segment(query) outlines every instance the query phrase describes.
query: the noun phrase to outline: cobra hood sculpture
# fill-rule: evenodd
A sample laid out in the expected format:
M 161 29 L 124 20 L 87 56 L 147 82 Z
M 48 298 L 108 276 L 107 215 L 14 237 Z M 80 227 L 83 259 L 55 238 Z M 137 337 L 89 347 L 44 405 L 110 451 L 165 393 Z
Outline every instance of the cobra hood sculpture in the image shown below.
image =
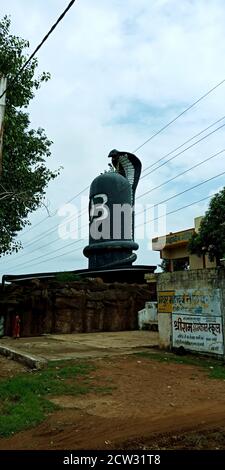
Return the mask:
M 133 154 L 128 152 L 120 151 L 114 149 L 109 153 L 108 157 L 112 159 L 112 164 L 115 168 L 116 172 L 127 178 L 131 186 L 132 192 L 132 204 L 134 204 L 136 190 L 140 177 L 142 165 L 139 159 Z

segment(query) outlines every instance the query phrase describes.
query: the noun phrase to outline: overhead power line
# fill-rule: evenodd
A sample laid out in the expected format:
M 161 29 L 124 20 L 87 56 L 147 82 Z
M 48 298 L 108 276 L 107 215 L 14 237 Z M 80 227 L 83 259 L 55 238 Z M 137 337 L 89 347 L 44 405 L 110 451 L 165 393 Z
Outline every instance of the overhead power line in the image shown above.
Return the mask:
M 211 124 L 193 136 L 180 145 L 169 152 L 162 157 L 158 159 L 150 165 L 149 165 L 144 169 L 143 169 L 142 173 L 153 167 L 155 165 L 181 148 L 185 145 L 190 142 L 195 138 L 199 137 L 200 135 L 208 130 L 220 122 L 225 119 L 225 115 L 219 119 L 215 121 Z M 145 175 L 140 178 L 141 179 L 145 177 Z M 210 135 L 209 133 L 208 135 Z
M 136 198 L 137 200 L 144 196 L 176 179 L 177 178 L 200 166 L 210 160 L 221 154 L 225 151 L 225 148 L 220 151 L 201 161 L 195 165 L 187 169 L 175 176 L 165 181 L 159 185 L 150 189 Z M 158 205 L 168 201 L 169 200 L 179 195 L 189 191 L 213 179 L 222 175 L 223 173 L 220 174 L 215 176 L 209 179 L 198 184 L 193 187 L 183 191 L 182 192 L 175 195 L 170 198 L 166 199 L 155 205 Z M 51 233 L 55 231 L 55 226 L 54 226 L 39 237 L 28 244 L 26 247 L 32 246 L 34 244 L 46 237 L 46 235 Z M 40 249 L 41 249 L 47 246 L 49 244 L 45 244 L 45 245 L 34 250 L 33 249 L 31 253 Z M 81 228 L 89 227 L 87 223 L 86 225 L 82 226 Z M 24 253 L 21 253 L 21 257 L 23 256 L 24 258 Z M 54 244 L 57 240 L 59 239 L 57 239 L 53 241 Z M 141 213 L 140 211 L 139 213 L 135 215 L 137 215 Z M 73 218 L 74 217 L 69 218 L 72 220 Z M 30 253 L 27 253 L 28 256 Z M 79 215 L 78 218 L 80 217 Z M 22 265 L 24 264 L 23 262 Z
M 172 157 L 164 162 L 155 167 L 144 175 L 143 174 L 142 179 L 156 171 L 158 169 L 165 165 L 176 158 L 184 153 L 188 150 L 196 145 L 200 142 L 207 138 L 225 126 L 225 124 L 222 125 L 215 129 L 205 136 L 204 136 L 200 139 L 184 149 L 176 154 Z
M 54 240 L 36 248 L 27 253 L 22 253 L 17 257 L 16 261 L 21 258 L 25 256 L 28 256 L 33 253 L 37 251 L 41 250 L 45 248 L 51 244 L 51 246 L 57 242 L 59 242 L 61 240 L 58 235 L 58 237 L 54 239 Z M 89 226 L 89 224 L 87 224 L 81 227 L 80 226 L 80 231 L 84 228 Z M 40 239 L 33 242 L 36 243 L 38 241 L 40 241 Z M 45 236 L 43 237 L 41 237 L 41 239 L 45 238 Z M 33 244 L 32 242 L 28 247 Z M 52 231 L 53 232 L 55 229 L 52 230 Z M 69 222 L 69 218 L 68 221 L 66 222 Z M 73 219 L 71 218 L 70 218 L 71 220 Z M 24 247 L 27 248 L 27 247 L 28 246 Z
M 187 208 L 199 203 L 208 199 L 209 199 L 217 193 L 215 193 L 211 195 L 203 198 L 199 200 L 181 207 L 172 211 L 168 212 L 165 214 L 159 216 L 149 221 L 145 221 L 145 222 L 138 225 L 135 227 L 138 228 L 140 226 L 147 225 L 145 224 L 150 223 L 154 221 L 172 214 Z
M 217 120 L 201 131 L 193 136 L 182 144 L 177 147 L 150 165 L 146 167 L 143 171 L 144 172 L 159 162 L 173 153 L 177 150 L 178 150 L 186 144 L 206 131 L 218 123 L 225 119 L 225 115 L 223 117 Z M 46 217 L 39 222 L 28 229 L 25 233 L 21 234 L 21 236 L 23 236 L 38 226 L 49 218 L 47 215 Z M 75 195 L 69 200 L 66 203 L 70 202 L 88 189 L 89 189 L 90 184 L 86 187 L 77 194 Z M 207 93 L 197 100 L 195 104 L 205 97 L 215 89 L 218 87 L 216 86 Z M 146 174 L 142 175 L 141 179 L 148 175 Z M 210 132 L 208 135 L 203 138 L 206 138 L 212 134 Z M 200 140 L 194 144 L 194 145 L 201 141 Z M 190 110 L 192 106 L 187 109 L 188 112 L 189 108 Z M 222 84 L 225 80 L 219 84 L 218 85 Z M 184 151 L 188 150 L 189 146 L 188 148 L 184 150 Z M 218 131 L 221 128 L 217 128 Z M 139 150 L 137 149 L 132 152 Z M 180 115 L 176 118 L 178 119 Z
M 31 251 L 34 252 L 38 250 L 47 247 L 45 246 L 49 246 L 49 242 L 44 245 L 40 247 L 38 247 L 34 250 Z M 55 238 L 55 239 L 51 241 L 51 245 L 58 241 L 59 241 L 59 237 Z M 67 223 L 73 220 L 75 218 L 71 216 L 71 217 L 66 221 Z M 80 227 L 80 230 L 90 225 L 88 223 L 87 225 Z M 81 212 L 81 213 L 77 218 L 77 219 L 81 217 L 81 215 L 85 212 Z M 52 233 L 55 229 L 55 226 L 52 230 Z M 34 243 L 32 243 L 27 246 L 29 246 Z M 33 242 L 36 243 L 36 241 Z M 42 236 L 41 238 L 43 238 Z M 22 254 L 21 255 L 22 257 Z
M 59 210 L 59 207 L 55 209 L 55 213 L 51 216 L 47 216 L 43 219 L 31 227 L 22 234 L 20 235 L 23 236 L 25 235 L 35 228 L 45 221 L 56 215 L 57 215 L 57 211 Z M 88 189 L 89 189 L 89 185 L 86 187 L 78 193 L 74 195 L 74 196 L 64 203 L 64 204 L 68 204 L 83 193 Z M 85 213 L 84 212 L 86 211 L 82 211 L 83 212 L 79 214 Z M 55 227 L 58 225 L 56 224 L 54 227 Z
M 211 160 L 225 151 L 225 148 L 220 151 L 201 161 L 195 165 L 173 177 L 157 186 L 152 188 L 139 196 L 135 199 L 138 199 L 151 192 L 163 186 L 194 169 Z M 194 186 L 174 195 L 171 197 L 159 202 L 153 205 L 156 206 L 163 203 L 168 201 L 195 188 L 204 184 L 211 180 L 223 175 L 225 173 L 221 173 L 213 177 L 203 181 Z M 28 244 L 26 247 L 28 247 L 36 243 L 46 237 L 46 234 L 52 233 L 54 231 L 55 227 L 46 232 L 45 234 Z M 45 248 L 48 244 L 44 244 L 46 245 L 39 247 L 36 249 L 31 251 L 31 253 L 38 250 L 41 249 Z M 85 224 L 85 225 L 80 228 L 82 229 L 88 226 L 90 224 Z M 138 215 L 144 212 L 144 210 L 135 214 Z M 24 257 L 24 253 L 21 253 L 20 257 Z M 29 255 L 30 253 L 26 253 L 25 256 Z M 53 243 L 58 240 L 58 239 L 53 242 Z M 72 216 L 70 219 L 72 220 Z M 24 264 L 23 262 L 22 265 Z
M 145 178 L 145 177 L 170 161 L 174 159 L 185 152 L 189 149 L 196 145 L 200 142 L 219 130 L 223 127 L 225 126 L 225 124 L 222 124 L 224 125 L 218 127 L 208 134 L 192 144 L 192 145 L 184 149 L 180 152 L 178 153 L 170 159 L 165 162 L 144 175 L 139 179 L 141 179 Z M 160 161 L 172 153 L 179 148 L 180 148 L 188 142 L 205 131 L 210 128 L 217 123 L 225 119 L 225 116 L 216 121 L 206 128 L 181 145 L 157 161 Z M 27 247 L 31 246 L 45 237 L 45 235 L 52 233 L 57 226 L 59 224 L 55 224 L 52 228 L 45 231 L 41 235 L 41 236 L 35 239 L 27 245 L 25 246 Z M 48 216 L 33 226 L 29 229 L 23 234 L 21 236 L 25 235 L 31 231 L 34 228 L 39 225 L 44 221 L 50 218 Z M 88 186 L 81 191 L 75 195 L 65 203 L 65 204 L 69 203 L 84 192 L 90 187 Z M 78 218 L 86 211 L 82 211 L 82 213 L 78 215 L 77 219 Z M 72 216 L 68 221 L 72 220 Z
M 56 223 L 53 227 L 42 233 L 40 237 L 36 238 L 27 244 L 26 247 L 29 247 L 41 240 L 43 239 L 48 235 L 54 232 L 56 227 L 59 225 L 57 224 Z M 77 218 L 73 216 L 67 219 L 67 222 L 71 222 L 70 221 L 79 219 L 84 213 L 84 211 L 82 211 L 78 214 Z
M 221 82 L 217 83 L 214 87 L 209 90 L 185 109 L 168 123 L 161 128 L 152 135 L 145 141 L 139 146 L 133 150 L 133 153 L 137 152 L 139 150 L 145 145 L 158 135 L 161 133 L 177 120 L 191 109 L 197 104 L 205 98 L 223 84 L 225 83 L 225 79 L 224 78 Z
M 178 193 L 177 193 L 170 197 L 154 204 L 153 205 L 152 207 L 156 207 L 175 198 L 201 186 L 211 181 L 224 175 L 225 175 L 225 171 L 212 177 L 197 184 Z M 143 210 L 136 213 L 136 216 L 145 212 L 146 212 L 146 209 Z
M 35 263 L 38 264 L 39 264 L 49 261 L 60 258 L 60 257 L 65 256 L 68 254 L 74 253 L 75 252 L 81 249 L 81 247 L 78 247 L 78 248 L 71 250 L 60 255 L 55 256 L 50 258 L 48 258 L 42 261 L 38 262 Z M 84 241 L 82 240 L 77 240 L 80 241 Z M 31 262 L 30 260 L 29 265 Z M 33 260 L 32 263 L 33 265 Z M 39 257 L 38 259 L 40 259 Z
M 21 266 L 26 266 L 28 264 L 32 263 L 37 260 L 41 258 L 46 257 L 46 254 L 44 254 L 37 257 L 33 258 L 30 260 L 24 263 L 19 263 L 21 264 L 17 265 L 17 268 Z M 74 241 L 66 245 L 66 247 L 64 246 L 50 252 L 52 254 L 62 250 L 62 249 L 66 249 L 64 248 L 74 245 L 79 242 L 82 241 L 84 241 L 84 239 L 81 239 Z
M 184 171 L 173 177 L 154 187 L 138 196 L 136 199 L 137 200 L 155 190 L 158 189 L 163 186 L 174 180 L 183 175 L 187 173 L 193 169 L 196 168 L 209 161 L 221 154 L 225 151 L 225 148 L 220 151 L 212 155 L 204 160 L 200 161 L 200 162 Z
M 224 79 L 206 93 L 203 95 L 191 105 L 187 108 L 174 119 L 167 124 L 154 134 L 146 141 L 138 147 L 132 151 L 134 153 L 144 146 L 145 144 L 151 140 L 174 122 L 185 113 L 187 112 L 198 103 L 219 87 L 221 85 L 225 82 L 225 79 Z M 222 121 L 225 117 L 224 115 L 223 117 L 217 120 L 209 126 L 204 129 L 186 141 L 182 144 L 171 151 L 150 165 L 148 166 L 143 170 L 144 172 L 165 158 L 173 153 L 178 150 L 186 144 L 206 131 L 213 126 Z M 25 235 L 29 231 L 35 228 L 48 219 L 48 216 L 47 216 L 29 229 L 23 234 L 21 236 Z M 89 185 L 85 188 L 79 193 L 71 198 L 67 203 L 71 202 L 74 198 L 86 191 L 89 187 Z M 143 178 L 147 175 L 144 175 L 140 178 Z
M 225 171 L 221 173 L 220 173 L 189 188 L 172 196 L 157 203 L 153 204 L 153 206 L 151 207 L 156 207 L 175 198 L 196 188 L 224 175 Z M 53 251 L 50 253 L 54 253 L 60 250 L 68 247 L 80 241 L 85 240 L 83 239 L 79 239 L 78 241 L 70 243 L 65 246 Z M 24 263 L 22 263 L 18 266 L 23 266 L 30 263 L 47 255 L 44 254 L 39 257 L 35 258 L 34 258 Z M 49 245 L 49 243 L 37 248 L 31 252 L 24 255 L 28 256 L 36 251 L 44 249 L 45 247 Z M 145 212 L 146 212 L 146 209 L 143 210 L 136 213 L 136 216 Z M 54 242 L 51 242 L 51 246 L 55 241 L 59 241 L 58 237 Z
M 203 140 L 205 139 L 225 126 L 224 124 L 220 126 L 213 131 L 208 134 L 180 152 L 162 164 L 155 168 L 151 171 L 143 175 L 140 179 L 144 178 L 168 162 L 174 159 Z M 194 139 L 196 137 L 200 135 L 211 127 L 225 119 L 225 115 L 223 117 L 214 122 L 209 126 L 201 131 L 173 150 L 159 159 L 153 164 L 143 170 L 145 171 L 151 167 L 173 153 L 177 150 L 182 147 L 187 143 Z M 55 227 L 59 224 L 55 224 L 53 228 L 43 232 L 43 236 L 39 237 L 35 240 L 34 240 L 25 247 L 27 247 L 35 243 L 45 237 L 45 235 L 53 232 Z M 45 221 L 49 219 L 49 216 L 46 217 L 23 233 L 21 236 L 25 235 Z M 65 205 L 69 203 L 86 191 L 89 187 L 89 185 L 82 190 L 67 201 L 66 201 Z M 57 208 L 54 215 L 52 217 L 56 216 L 58 208 Z M 83 214 L 86 211 L 82 211 Z
M 172 196 L 168 198 L 154 204 L 153 205 L 152 207 L 156 207 L 175 198 L 201 186 L 201 185 L 206 184 L 206 183 L 222 176 L 225 174 L 225 172 L 223 172 L 221 173 L 216 175 L 195 185 L 180 192 L 175 194 Z M 136 216 L 146 211 L 146 209 L 143 210 L 136 213 Z
M 175 210 L 169 212 L 144 223 L 138 225 L 136 228 L 142 225 L 145 225 L 159 219 L 160 218 L 165 217 L 169 215 L 177 212 L 192 206 L 197 204 L 210 198 L 214 195 L 213 193 L 213 195 L 205 197 L 199 200 L 189 204 L 181 207 Z M 59 255 L 49 258 L 46 259 L 36 263 L 37 264 L 41 264 L 52 260 L 57 259 L 63 256 L 65 256 L 81 249 L 81 247 L 79 247 L 74 250 L 71 250 L 60 255 Z M 83 240 L 78 240 L 81 241 Z
M 195 185 L 172 196 L 159 202 L 154 204 L 152 207 L 156 207 L 177 197 L 198 187 L 224 175 L 225 171 L 224 171 Z M 61 247 L 53 251 L 51 251 L 51 255 L 52 254 L 66 248 L 84 240 L 85 239 L 80 239 L 70 243 L 63 247 Z M 46 256 L 46 254 L 43 254 L 24 263 L 17 265 L 17 267 L 20 266 L 25 266 L 30 263 L 40 259 Z M 35 251 L 40 250 L 46 247 L 48 245 L 44 245 L 32 251 L 32 253 Z M 137 213 L 136 212 L 136 216 L 142 213 L 146 212 L 145 208 L 144 210 Z M 135 228 L 136 228 L 142 225 L 145 225 L 145 223 L 142 223 L 135 226 Z M 26 256 L 30 254 L 29 252 Z
M 77 248 L 75 250 L 71 250 L 68 252 L 64 253 L 60 255 L 55 256 L 57 257 L 48 258 L 46 261 L 49 261 L 60 258 L 61 257 L 75 252 L 81 249 L 81 247 Z M 41 261 L 44 262 L 45 262 L 45 261 Z
M 43 45 L 44 44 L 55 29 L 62 20 L 67 13 L 71 8 L 75 2 L 77 0 L 71 0 L 67 7 L 66 8 L 62 13 L 57 20 L 53 25 L 33 52 L 29 57 L 22 67 L 20 69 L 13 79 L 8 85 L 1 95 L 0 98 L 2 98 L 7 91 L 15 82 L 27 66 Z
M 22 252 L 16 259 L 16 261 L 17 263 L 17 260 L 25 256 L 28 256 L 32 254 L 37 251 L 41 250 L 45 248 L 51 244 L 52 245 L 61 240 L 60 239 L 58 236 L 57 238 L 52 241 L 45 244 L 34 249 L 27 253 Z M 29 247 L 42 239 L 45 238 L 45 235 L 27 245 L 26 246 L 25 248 Z M 80 227 L 80 231 L 85 228 L 88 227 L 89 227 L 89 223 Z M 71 217 L 66 221 L 68 222 L 71 220 L 73 220 L 73 217 Z M 70 243 L 72 244 L 66 245 L 67 246 L 69 246 L 73 244 L 73 243 L 77 243 L 77 241 L 75 242 Z M 9 262 L 9 264 L 11 260 L 14 264 L 15 260 L 10 259 Z M 65 248 L 65 246 L 63 247 L 58 249 L 53 251 L 57 251 L 60 249 Z M 50 230 L 53 232 L 55 228 L 54 228 Z M 8 266 L 8 262 L 7 260 L 7 264 Z M 80 217 L 79 215 L 78 219 Z M 79 240 L 81 240 L 80 238 Z M 23 262 L 22 264 L 24 264 Z
M 36 251 L 38 251 L 47 247 L 50 243 L 46 243 L 46 244 L 36 248 L 27 253 L 21 253 L 19 257 L 19 258 L 23 257 L 24 259 L 24 256 L 28 256 Z M 51 246 L 60 240 L 60 238 L 58 237 L 51 241 Z M 80 227 L 80 231 L 85 228 L 88 227 L 89 227 L 89 223 Z M 72 218 L 68 219 L 67 222 L 70 222 L 68 221 L 73 219 Z M 41 239 L 44 238 L 46 237 L 41 237 Z M 36 243 L 37 239 L 34 243 Z M 73 243 L 75 243 L 74 241 Z

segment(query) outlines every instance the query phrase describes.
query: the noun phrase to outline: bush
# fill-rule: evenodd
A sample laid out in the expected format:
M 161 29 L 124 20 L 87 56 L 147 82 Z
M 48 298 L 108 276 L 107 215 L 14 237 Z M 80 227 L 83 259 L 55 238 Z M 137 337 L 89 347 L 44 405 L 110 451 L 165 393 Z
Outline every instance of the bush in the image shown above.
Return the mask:
M 56 280 L 60 282 L 65 282 L 80 281 L 82 280 L 81 276 L 78 275 L 73 273 L 67 272 L 64 272 L 57 274 L 55 277 Z

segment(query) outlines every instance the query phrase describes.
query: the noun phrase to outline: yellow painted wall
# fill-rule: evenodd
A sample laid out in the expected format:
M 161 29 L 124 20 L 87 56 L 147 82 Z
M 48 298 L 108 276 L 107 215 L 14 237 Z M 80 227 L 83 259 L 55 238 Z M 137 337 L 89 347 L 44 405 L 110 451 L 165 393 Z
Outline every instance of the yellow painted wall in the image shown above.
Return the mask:
M 191 269 L 203 269 L 203 258 L 193 254 L 190 254 L 187 249 L 187 246 L 180 246 L 178 247 L 174 246 L 174 248 L 167 249 L 163 249 L 161 253 L 161 258 L 166 259 L 177 259 L 182 258 L 189 257 L 190 270 Z M 208 256 L 207 255 L 205 259 L 206 267 L 207 268 L 212 268 L 216 267 L 216 262 L 210 262 L 208 258 Z
M 190 265 L 190 269 L 203 269 L 203 257 L 200 257 L 194 254 L 189 254 Z
M 194 220 L 195 230 L 197 234 L 199 231 L 201 222 L 203 218 L 203 216 L 198 216 L 200 217 L 196 217 Z
M 197 255 L 191 254 L 190 255 L 190 269 L 203 269 L 203 257 L 198 257 Z M 211 263 L 207 255 L 205 258 L 205 267 L 208 268 L 215 268 L 216 266 L 216 261 L 212 262 Z
M 162 250 L 162 256 L 160 257 L 167 259 L 176 259 L 183 258 L 190 255 L 187 253 L 187 249 L 185 245 L 183 246 L 174 246 L 173 248 L 169 248 L 171 249 L 166 248 Z

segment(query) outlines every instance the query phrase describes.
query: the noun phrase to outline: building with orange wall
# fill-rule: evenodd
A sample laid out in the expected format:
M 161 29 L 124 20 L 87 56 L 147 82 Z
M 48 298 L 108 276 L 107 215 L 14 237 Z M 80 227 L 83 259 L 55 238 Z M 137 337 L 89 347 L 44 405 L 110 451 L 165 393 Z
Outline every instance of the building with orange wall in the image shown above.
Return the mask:
M 188 250 L 188 245 L 193 233 L 198 232 L 202 218 L 202 216 L 194 219 L 194 227 L 182 231 L 176 232 L 171 232 L 166 235 L 152 239 L 152 250 L 160 252 L 160 258 L 168 260 L 169 266 L 169 271 L 172 272 L 176 270 L 193 269 L 197 269 L 212 268 L 216 266 L 216 262 L 211 262 L 209 259 L 207 254 L 203 253 L 201 257 L 194 254 L 191 254 Z

